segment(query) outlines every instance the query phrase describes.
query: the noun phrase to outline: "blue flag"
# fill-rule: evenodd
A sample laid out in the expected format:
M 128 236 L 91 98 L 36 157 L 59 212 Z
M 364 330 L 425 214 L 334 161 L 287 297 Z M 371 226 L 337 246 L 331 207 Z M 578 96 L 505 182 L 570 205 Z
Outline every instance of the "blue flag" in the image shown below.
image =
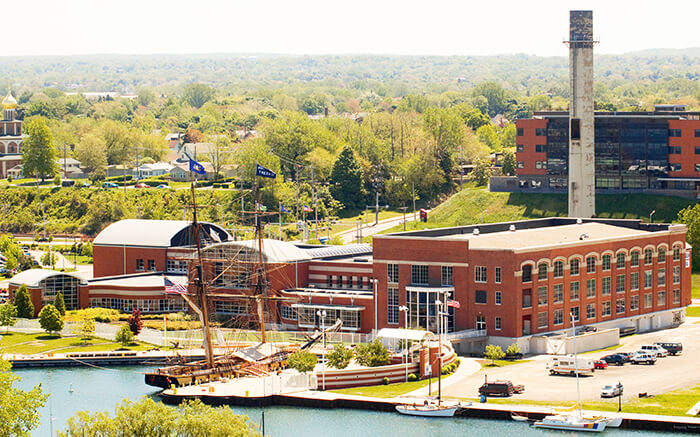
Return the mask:
M 276 173 L 266 168 L 265 168 L 258 164 L 256 164 L 256 176 L 259 176 L 267 178 L 276 178 Z
M 206 172 L 202 164 L 190 158 L 189 163 L 189 169 L 190 171 L 201 175 L 205 175 L 207 173 Z
M 290 213 L 291 211 L 286 208 L 281 204 L 280 205 L 280 212 L 283 213 Z

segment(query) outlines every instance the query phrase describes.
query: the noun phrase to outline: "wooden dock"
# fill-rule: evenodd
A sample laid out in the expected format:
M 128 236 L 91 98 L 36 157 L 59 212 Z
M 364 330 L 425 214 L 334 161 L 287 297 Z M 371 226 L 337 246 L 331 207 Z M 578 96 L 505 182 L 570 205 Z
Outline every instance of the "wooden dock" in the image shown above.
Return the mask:
M 153 351 L 117 351 L 66 353 L 52 353 L 28 355 L 6 354 L 2 357 L 11 363 L 14 368 L 51 367 L 98 366 L 153 365 L 162 365 L 182 361 L 183 359 L 187 362 L 204 359 L 203 351 L 199 350 L 173 352 L 169 351 L 151 350 Z

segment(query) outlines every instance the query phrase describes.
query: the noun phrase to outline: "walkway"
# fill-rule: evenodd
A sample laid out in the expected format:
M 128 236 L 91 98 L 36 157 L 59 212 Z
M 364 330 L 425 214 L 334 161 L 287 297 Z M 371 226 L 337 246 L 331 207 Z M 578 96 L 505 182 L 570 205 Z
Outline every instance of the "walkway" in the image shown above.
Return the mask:
M 443 389 L 461 381 L 477 373 L 481 369 L 481 365 L 476 359 L 468 357 L 459 357 L 461 362 L 460 365 L 454 373 L 442 379 L 441 384 Z M 429 396 L 429 386 L 424 386 L 424 387 L 400 396 L 394 399 L 406 400 L 406 398 L 419 398 L 423 399 Z M 437 378 L 432 385 L 433 393 L 437 388 Z
M 380 220 L 376 226 L 374 221 L 367 224 L 363 224 L 362 228 L 362 238 L 370 236 L 392 228 L 403 223 L 404 219 L 403 215 L 382 220 Z M 357 227 L 352 227 L 354 228 L 335 234 L 335 235 L 341 238 L 344 244 L 356 242 L 357 231 Z M 414 216 L 413 213 L 407 213 L 405 217 L 407 223 L 414 220 Z M 416 218 L 417 220 L 420 214 L 416 211 Z

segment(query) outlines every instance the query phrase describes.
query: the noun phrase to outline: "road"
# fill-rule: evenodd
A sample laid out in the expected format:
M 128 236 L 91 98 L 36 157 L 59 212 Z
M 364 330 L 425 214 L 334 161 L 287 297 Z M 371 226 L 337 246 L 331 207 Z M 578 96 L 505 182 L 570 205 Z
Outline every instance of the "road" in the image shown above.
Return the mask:
M 632 352 L 638 350 L 642 344 L 652 344 L 657 341 L 682 342 L 684 349 L 682 355 L 659 358 L 655 365 L 633 365 L 628 363 L 621 367 L 613 366 L 595 372 L 593 376 L 579 378 L 582 400 L 599 400 L 601 387 L 608 384 L 616 384 L 619 380 L 624 386 L 624 399 L 638 398 L 638 393 L 658 394 L 678 389 L 691 387 L 700 383 L 700 376 L 697 372 L 697 364 L 700 359 L 700 348 L 697 344 L 696 340 L 700 334 L 700 318 L 687 318 L 685 323 L 677 328 L 635 335 L 621 339 L 623 346 L 614 351 L 580 354 L 595 359 L 619 351 Z M 494 368 L 483 367 L 480 371 L 457 382 L 453 382 L 442 391 L 447 397 L 478 398 L 478 389 L 487 375 L 488 380 L 505 379 L 510 380 L 515 384 L 524 384 L 527 390 L 521 395 L 516 395 L 516 399 L 540 400 L 575 401 L 577 396 L 576 385 L 576 378 L 568 376 L 550 376 L 545 367 L 548 356 L 544 355 L 530 358 L 531 362 Z
M 376 226 L 374 222 L 362 226 L 362 238 L 376 234 L 393 227 L 402 224 L 404 220 L 404 216 L 393 217 L 388 219 L 380 220 Z M 353 228 L 336 234 L 335 235 L 341 238 L 344 244 L 356 242 L 357 232 L 357 227 Z M 413 221 L 414 217 L 413 213 L 407 213 L 405 217 L 407 222 Z M 416 212 L 416 218 L 418 218 L 418 212 Z

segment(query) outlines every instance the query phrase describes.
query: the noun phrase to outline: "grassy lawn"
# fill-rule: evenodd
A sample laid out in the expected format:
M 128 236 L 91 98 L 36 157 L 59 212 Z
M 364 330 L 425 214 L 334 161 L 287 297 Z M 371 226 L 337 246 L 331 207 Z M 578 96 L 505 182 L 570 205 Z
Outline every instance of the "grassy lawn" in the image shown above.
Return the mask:
M 66 337 L 50 336 L 46 334 L 30 334 L 9 332 L 0 334 L 2 337 L 0 340 L 0 352 L 7 354 L 33 354 L 44 353 L 50 351 L 54 351 L 63 353 L 68 352 L 110 351 L 122 347 L 119 343 L 99 338 L 93 338 L 86 343 L 78 337 Z M 154 346 L 143 342 L 127 347 L 131 350 L 147 350 Z
M 686 308 L 686 315 L 689 317 L 700 317 L 700 307 L 696 306 L 691 306 Z
M 493 360 L 493 364 L 491 359 L 480 360 L 484 367 L 500 367 L 530 362 L 533 360 Z
M 669 392 L 649 398 L 626 400 L 623 399 L 621 411 L 631 413 L 682 416 L 687 417 L 685 413 L 697 402 L 700 397 L 700 384 L 689 389 L 683 389 Z M 556 406 L 567 407 L 572 406 L 574 402 L 531 401 L 531 400 L 513 398 L 509 399 L 501 399 L 489 398 L 488 403 L 505 404 L 513 404 L 547 406 Z M 609 400 L 583 402 L 583 409 L 606 411 L 617 411 L 618 405 L 618 399 L 614 398 Z M 466 401 L 476 401 L 476 399 L 462 399 Z
M 390 398 L 399 396 L 426 386 L 427 386 L 429 382 L 428 379 L 403 383 L 397 383 L 393 384 L 372 386 L 349 388 L 336 390 L 332 390 L 331 392 L 350 395 L 384 398 Z M 433 385 L 436 390 L 437 388 L 437 379 L 433 377 Z
M 700 273 L 696 274 L 692 274 L 692 286 L 691 297 L 694 298 L 700 298 Z

